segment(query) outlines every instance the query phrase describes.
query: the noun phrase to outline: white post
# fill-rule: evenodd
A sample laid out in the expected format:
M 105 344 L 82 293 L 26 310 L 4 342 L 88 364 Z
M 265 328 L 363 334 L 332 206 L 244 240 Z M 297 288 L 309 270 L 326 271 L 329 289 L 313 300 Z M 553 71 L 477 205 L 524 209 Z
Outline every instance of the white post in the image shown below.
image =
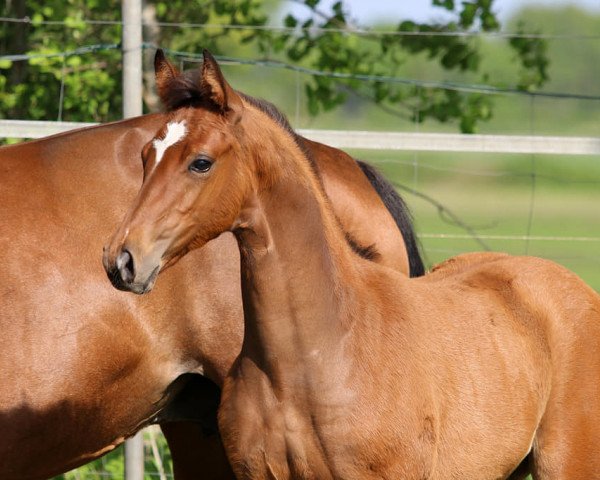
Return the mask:
M 122 0 L 122 20 L 123 84 L 123 118 L 138 116 L 143 113 L 142 104 L 142 0 Z M 125 480 L 144 480 L 144 460 L 143 437 L 142 432 L 138 432 L 135 436 L 128 440 L 125 445 Z
M 123 114 L 124 118 L 142 115 L 142 0 L 123 0 L 122 5 L 122 19 L 123 23 L 122 32 L 123 74 Z
M 125 480 L 144 480 L 144 455 L 143 432 L 141 431 L 125 442 L 125 461 L 124 476 Z

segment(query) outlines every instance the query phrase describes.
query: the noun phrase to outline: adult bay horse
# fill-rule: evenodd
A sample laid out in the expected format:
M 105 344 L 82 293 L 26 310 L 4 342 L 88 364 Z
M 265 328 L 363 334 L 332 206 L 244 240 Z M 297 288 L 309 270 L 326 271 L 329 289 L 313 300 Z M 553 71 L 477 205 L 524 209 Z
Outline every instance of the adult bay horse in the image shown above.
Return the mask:
M 229 86 L 211 55 L 207 51 L 197 84 L 174 76 L 162 93 L 186 108 L 177 109 L 143 150 L 145 178 L 140 193 L 104 251 L 104 266 L 116 287 L 143 294 L 152 288 L 160 270 L 173 265 L 189 251 L 210 244 L 224 232 L 233 232 L 240 251 L 245 330 L 242 350 L 225 381 L 218 424 L 228 456 L 238 479 L 499 479 L 533 472 L 535 479 L 596 479 L 600 470 L 600 296 L 569 271 L 547 260 L 490 253 L 463 255 L 450 260 L 428 276 L 412 279 L 359 256 L 348 244 L 325 195 L 310 159 L 284 125 L 242 98 Z
M 7 480 L 48 478 L 106 453 L 147 423 L 161 422 L 171 447 L 176 478 L 232 478 L 215 431 L 218 388 L 241 346 L 243 322 L 239 286 L 239 258 L 233 237 L 225 235 L 203 249 L 194 252 L 165 275 L 153 297 L 141 298 L 115 291 L 108 283 L 97 253 L 135 195 L 143 178 L 139 152 L 171 115 L 157 114 L 67 133 L 0 149 L 0 254 L 2 261 L 0 289 L 0 479 Z M 405 207 L 393 191 L 369 166 L 357 163 L 341 151 L 299 138 L 315 159 L 341 223 L 357 245 L 367 247 L 374 260 L 401 271 L 408 272 L 406 250 L 396 220 L 406 236 L 413 275 L 423 271 Z

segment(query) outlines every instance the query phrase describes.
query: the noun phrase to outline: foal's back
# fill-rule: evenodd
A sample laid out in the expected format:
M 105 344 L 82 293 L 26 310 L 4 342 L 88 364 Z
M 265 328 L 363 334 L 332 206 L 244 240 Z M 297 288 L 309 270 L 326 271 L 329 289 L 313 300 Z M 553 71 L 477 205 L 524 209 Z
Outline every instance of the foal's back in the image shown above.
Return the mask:
M 431 393 L 432 403 L 423 410 L 423 394 L 415 388 L 412 411 L 420 412 L 412 426 L 430 434 L 436 460 L 432 466 L 440 475 L 434 478 L 492 478 L 486 472 L 486 465 L 497 464 L 500 452 L 521 451 L 523 460 L 531 450 L 530 470 L 540 479 L 592 479 L 600 470 L 600 324 L 600 296 L 573 273 L 552 262 L 537 258 L 486 253 L 461 255 L 437 267 L 427 276 L 410 282 L 411 292 L 400 316 L 399 342 L 409 333 L 415 342 L 406 344 L 406 355 L 411 358 L 410 365 L 418 365 L 423 377 L 433 380 L 419 387 Z M 507 457 L 505 465 L 513 466 L 501 474 L 508 475 L 517 464 Z M 466 465 L 474 465 L 475 471 L 467 472 Z

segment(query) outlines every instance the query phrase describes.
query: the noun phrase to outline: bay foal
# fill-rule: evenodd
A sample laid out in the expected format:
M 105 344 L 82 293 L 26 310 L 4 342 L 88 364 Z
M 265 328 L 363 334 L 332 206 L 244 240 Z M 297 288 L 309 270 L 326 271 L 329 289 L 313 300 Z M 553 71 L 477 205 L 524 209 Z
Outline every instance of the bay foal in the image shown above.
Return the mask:
M 0 148 L 0 332 L 0 480 L 45 479 L 97 458 L 149 423 L 160 423 L 170 443 L 176 479 L 233 479 L 216 430 L 216 408 L 223 379 L 241 348 L 243 329 L 238 250 L 233 235 L 225 235 L 189 255 L 164 275 L 151 297 L 137 297 L 114 290 L 108 282 L 97 253 L 134 198 L 142 181 L 141 149 L 170 118 L 169 113 L 148 115 Z M 408 274 L 409 264 L 401 232 L 396 227 L 395 218 L 405 233 L 413 267 L 423 267 L 414 244 L 411 227 L 401 201 L 386 194 L 387 185 L 371 175 L 372 184 L 354 160 L 342 151 L 303 139 L 312 153 L 341 222 L 357 243 L 377 251 L 376 261 Z M 394 220 L 386 205 L 396 213 Z M 385 205 L 377 191 L 385 196 Z
M 177 99 L 185 98 L 188 106 L 177 110 L 143 151 L 145 180 L 135 202 L 105 250 L 104 265 L 116 286 L 143 294 L 151 289 L 160 271 L 223 233 L 233 231 L 240 250 L 244 327 L 243 347 L 225 382 L 218 421 L 226 450 L 238 479 L 499 479 L 532 471 L 536 479 L 596 479 L 600 468 L 600 297 L 573 274 L 548 260 L 491 253 L 464 255 L 450 260 L 425 277 L 411 280 L 389 268 L 364 260 L 350 248 L 326 198 L 313 166 L 292 135 L 281 124 L 231 89 L 213 58 L 207 52 L 197 84 L 175 78 L 163 88 Z M 163 150 L 165 139 L 175 139 Z

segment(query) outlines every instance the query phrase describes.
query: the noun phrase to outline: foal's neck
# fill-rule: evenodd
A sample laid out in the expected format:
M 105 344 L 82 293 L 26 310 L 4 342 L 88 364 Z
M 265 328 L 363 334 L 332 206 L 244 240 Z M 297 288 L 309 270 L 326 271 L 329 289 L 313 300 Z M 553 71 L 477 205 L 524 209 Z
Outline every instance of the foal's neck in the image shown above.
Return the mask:
M 329 355 L 335 355 L 348 326 L 344 312 L 351 308 L 352 296 L 347 287 L 349 278 L 355 275 L 356 256 L 349 246 L 329 206 L 315 174 L 298 148 L 292 143 L 291 149 L 281 148 L 274 150 L 278 158 L 261 158 L 262 167 L 269 169 L 268 185 L 261 185 L 247 209 L 243 227 L 236 231 L 241 255 L 242 283 L 245 323 L 245 334 L 242 356 L 252 357 L 270 377 L 275 388 L 290 384 L 283 379 L 295 374 L 306 380 L 306 369 L 311 367 L 311 362 L 321 363 Z

